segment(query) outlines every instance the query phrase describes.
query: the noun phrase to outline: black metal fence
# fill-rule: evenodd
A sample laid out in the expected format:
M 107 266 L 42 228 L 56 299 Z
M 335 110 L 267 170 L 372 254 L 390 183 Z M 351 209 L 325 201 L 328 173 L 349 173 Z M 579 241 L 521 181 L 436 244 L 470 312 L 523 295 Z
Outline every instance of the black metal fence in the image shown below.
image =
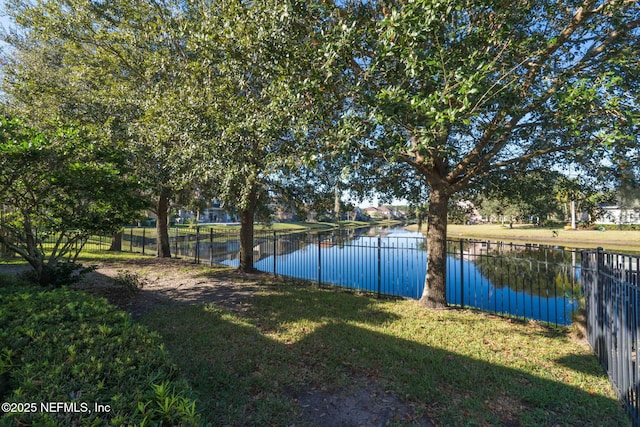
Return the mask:
M 638 346 L 640 342 L 639 326 L 640 322 L 640 257 L 606 252 L 599 250 L 583 252 L 583 284 L 585 291 L 585 305 L 588 341 L 609 377 L 619 397 L 623 400 L 635 426 L 640 426 L 640 367 L 638 363 Z
M 449 305 L 473 308 L 515 318 L 536 320 L 555 325 L 569 325 L 583 292 L 580 284 L 581 252 L 552 246 L 464 240 L 448 241 L 448 272 L 447 295 Z M 280 232 L 259 232 L 255 234 L 253 247 L 254 265 L 259 270 L 277 275 L 310 280 L 322 285 L 340 286 L 380 295 L 421 298 L 426 270 L 426 243 L 424 238 L 415 234 L 389 234 L 379 230 L 354 229 L 320 233 Z M 207 227 L 191 228 L 174 228 L 169 231 L 172 256 L 190 259 L 197 263 L 233 266 L 239 265 L 239 237 L 237 231 L 223 231 Z M 155 254 L 157 241 L 154 229 L 130 228 L 122 233 L 122 250 L 151 255 Z M 87 248 L 108 249 L 110 240 L 97 238 L 87 243 Z

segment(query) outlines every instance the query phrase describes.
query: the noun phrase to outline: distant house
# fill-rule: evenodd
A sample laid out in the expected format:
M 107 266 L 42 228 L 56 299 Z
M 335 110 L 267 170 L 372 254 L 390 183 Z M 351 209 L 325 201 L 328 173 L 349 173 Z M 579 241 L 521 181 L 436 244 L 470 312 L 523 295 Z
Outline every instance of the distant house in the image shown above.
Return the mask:
M 393 209 L 387 206 L 381 206 L 378 208 L 379 216 L 380 218 L 387 219 L 393 219 Z
M 179 209 L 175 219 L 176 223 L 181 224 L 191 221 L 195 221 L 198 223 L 224 223 L 237 222 L 237 218 L 228 212 L 221 206 L 220 202 L 214 200 L 199 213 L 192 211 L 183 209 Z
M 367 216 L 373 219 L 406 219 L 407 215 L 404 211 L 397 209 L 391 206 L 381 206 L 379 207 L 370 207 L 362 209 L 362 213 Z
M 363 214 L 369 217 L 370 218 L 376 219 L 377 218 L 381 218 L 381 214 L 379 213 L 378 208 L 372 207 L 369 207 L 362 209 Z
M 298 220 L 298 212 L 296 208 L 293 204 L 285 203 L 277 201 L 273 201 L 270 205 L 270 208 L 273 213 L 274 220 L 280 222 L 289 222 Z
M 640 205 L 635 205 L 632 207 L 623 207 L 616 205 L 606 205 L 601 207 L 602 213 L 595 221 L 596 224 L 605 224 L 625 225 L 627 224 L 640 225 Z
M 464 212 L 465 219 L 467 224 L 475 224 L 485 222 L 484 219 L 478 210 L 473 202 L 466 200 L 461 200 L 457 202 L 457 206 Z

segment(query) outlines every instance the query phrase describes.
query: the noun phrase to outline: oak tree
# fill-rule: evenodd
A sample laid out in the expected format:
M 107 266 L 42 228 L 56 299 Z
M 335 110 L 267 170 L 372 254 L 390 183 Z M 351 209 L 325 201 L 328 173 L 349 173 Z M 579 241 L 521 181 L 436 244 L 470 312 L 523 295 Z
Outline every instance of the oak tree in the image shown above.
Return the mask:
M 396 0 L 376 2 L 336 2 L 330 21 L 332 41 L 324 50 L 327 79 L 341 78 L 341 84 L 349 88 L 349 96 L 345 98 L 342 125 L 350 137 L 343 140 L 363 153 L 391 165 L 409 165 L 413 172 L 407 179 L 419 182 L 429 190 L 427 275 L 421 302 L 425 307 L 446 307 L 446 241 L 448 204 L 454 193 L 481 188 L 494 175 L 525 173 L 530 169 L 573 167 L 586 175 L 605 165 L 615 165 L 620 157 L 638 156 L 638 119 L 637 104 L 640 51 L 640 5 L 635 1 L 587 0 L 566 2 L 519 0 L 508 2 L 493 0 L 475 1 Z

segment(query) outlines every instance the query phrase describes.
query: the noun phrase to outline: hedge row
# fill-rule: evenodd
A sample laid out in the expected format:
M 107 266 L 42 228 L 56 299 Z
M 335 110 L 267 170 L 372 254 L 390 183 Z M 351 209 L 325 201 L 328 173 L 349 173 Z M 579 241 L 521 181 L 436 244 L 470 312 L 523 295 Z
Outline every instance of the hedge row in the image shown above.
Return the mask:
M 132 322 L 129 315 L 110 305 L 106 300 L 65 288 L 53 290 L 11 284 L 3 286 L 0 282 L 0 401 L 9 412 L 0 413 L 0 425 L 41 425 L 46 426 L 91 425 L 198 425 L 202 421 L 190 396 L 188 385 L 178 379 L 176 368 L 170 363 L 157 335 Z

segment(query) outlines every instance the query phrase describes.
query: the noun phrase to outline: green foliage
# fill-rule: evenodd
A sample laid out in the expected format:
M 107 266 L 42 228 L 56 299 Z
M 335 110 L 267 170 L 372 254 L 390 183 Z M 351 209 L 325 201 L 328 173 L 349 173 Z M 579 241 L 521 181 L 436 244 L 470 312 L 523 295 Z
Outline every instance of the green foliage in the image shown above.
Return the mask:
M 190 424 L 188 425 L 197 425 L 200 417 L 196 410 L 196 402 L 185 396 L 184 390 L 177 390 L 175 385 L 168 381 L 165 381 L 159 384 L 152 384 L 152 391 L 147 395 L 146 400 L 138 402 L 136 409 L 136 416 L 142 417 L 142 421 L 140 421 L 140 427 L 159 424 L 170 426 Z
M 137 273 L 127 272 L 120 272 L 112 280 L 115 285 L 121 287 L 125 291 L 131 294 L 135 294 L 140 292 L 144 287 L 147 283 L 146 279 L 142 277 Z
M 43 265 L 42 269 L 39 273 L 34 270 L 30 270 L 25 272 L 20 275 L 22 279 L 34 284 L 56 288 L 63 286 L 69 286 L 79 282 L 89 272 L 95 271 L 96 266 L 85 267 L 79 263 L 67 261 L 61 261 L 54 264 Z
M 584 224 L 591 229 L 600 231 L 611 230 L 620 230 L 633 231 L 640 230 L 640 225 L 634 224 L 598 224 L 590 225 Z
M 321 92 L 309 89 L 307 83 L 322 80 L 315 77 L 323 60 L 316 50 L 320 2 L 280 1 L 248 2 L 192 2 L 187 6 L 181 0 L 169 0 L 152 3 L 117 0 L 97 5 L 83 0 L 70 0 L 64 6 L 56 1 L 45 1 L 35 4 L 22 0 L 8 0 L 7 13 L 15 19 L 23 37 L 7 38 L 16 54 L 7 59 L 7 80 L 4 89 L 13 108 L 31 115 L 34 105 L 40 107 L 32 116 L 39 117 L 47 113 L 91 125 L 95 131 L 121 146 L 147 195 L 157 201 L 159 252 L 169 252 L 162 226 L 165 222 L 166 200 L 188 206 L 200 200 L 219 199 L 229 211 L 244 212 L 247 218 L 268 219 L 270 195 L 286 193 L 300 195 L 286 178 L 301 169 L 302 161 L 318 145 L 313 136 L 319 134 L 321 126 L 309 126 L 315 118 L 334 111 L 326 94 L 320 103 L 315 97 Z
M 24 279 L 21 279 L 21 275 L 0 273 L 0 287 L 9 287 L 21 285 L 25 284 L 25 283 Z
M 136 216 L 141 205 L 133 189 L 134 182 L 120 175 L 120 171 L 110 152 L 99 147 L 83 129 L 73 126 L 63 126 L 54 131 L 44 133 L 25 125 L 21 120 L 0 117 L 0 197 L 3 201 L 0 223 L 0 244 L 19 254 L 34 268 L 37 281 L 44 285 L 52 284 L 53 275 L 67 274 L 62 270 L 72 265 L 57 262 L 67 255 L 73 260 L 91 234 L 111 234 Z
M 0 319 L 3 328 L 0 332 L 0 372 L 7 381 L 2 392 L 4 402 L 74 402 L 79 406 L 84 403 L 92 410 L 95 403 L 109 406 L 109 410 L 101 412 L 60 413 L 9 413 L 0 420 L 0 425 L 32 425 L 65 426 L 75 424 L 90 425 L 198 425 L 200 420 L 187 386 L 179 380 L 175 367 L 168 362 L 166 354 L 156 335 L 131 321 L 128 315 L 115 309 L 104 300 L 88 296 L 82 292 L 63 289 L 45 292 L 32 287 L 1 287 L 0 293 L 3 303 Z

